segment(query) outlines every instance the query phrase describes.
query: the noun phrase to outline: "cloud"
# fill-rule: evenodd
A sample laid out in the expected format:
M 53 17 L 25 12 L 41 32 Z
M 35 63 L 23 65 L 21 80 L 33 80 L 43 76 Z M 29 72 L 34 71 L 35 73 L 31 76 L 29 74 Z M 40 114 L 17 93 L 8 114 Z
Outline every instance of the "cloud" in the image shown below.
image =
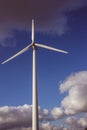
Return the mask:
M 78 129 L 79 130 L 85 130 L 83 129 L 87 127 L 87 118 L 85 117 L 78 118 L 76 117 L 68 117 L 65 121 L 68 126 L 69 130 L 70 128 L 76 130 Z
M 55 120 L 56 119 L 63 117 L 65 115 L 62 109 L 57 107 L 54 107 L 51 112 L 51 113 Z
M 58 126 L 53 124 L 49 122 L 45 122 L 47 123 L 42 123 L 39 128 L 39 130 L 68 130 L 68 129 L 62 126 Z M 13 129 L 15 128 L 9 130 L 32 130 L 32 128 L 28 128 L 30 127 L 26 128 L 17 128 Z
M 59 126 L 52 124 L 49 122 L 45 123 L 42 123 L 40 129 L 41 130 L 67 130 L 67 128 L 62 127 L 64 126 Z
M 32 107 L 27 105 L 23 105 L 25 106 L 12 107 L 4 106 L 5 107 L 0 107 L 0 130 L 11 129 L 11 128 L 20 127 L 29 127 L 27 126 L 31 127 L 31 123 L 32 123 L 31 119 Z
M 12 130 L 32 130 L 32 106 L 30 105 L 24 104 L 26 105 L 16 107 L 8 106 L 6 106 L 0 107 L 0 130 L 9 130 L 7 129 Z M 41 121 L 39 125 L 40 125 L 39 128 L 41 130 L 71 130 L 71 128 L 75 130 L 77 130 L 78 127 L 78 130 L 83 130 L 83 128 L 87 127 L 87 114 L 84 115 L 86 116 L 78 117 L 78 118 L 74 116 L 72 117 L 67 117 L 62 120 L 61 121 L 61 125 L 60 123 L 56 124 L 51 121 L 54 121 L 64 116 L 62 111 L 61 108 L 54 107 L 51 111 L 46 109 L 41 109 L 40 107 L 38 108 L 39 112 L 39 120 Z
M 41 122 L 44 121 L 48 121 L 53 120 L 53 117 L 50 116 L 50 114 L 49 110 L 45 109 L 41 109 L 39 106 L 39 119 Z
M 61 35 L 67 31 L 68 27 L 68 17 L 66 16 L 66 12 L 75 10 L 86 5 L 87 5 L 87 1 L 85 0 L 61 0 L 42 0 L 44 1 L 39 0 L 35 1 L 29 0 L 5 0 L 0 0 L 0 39 L 3 46 L 3 39 L 6 38 L 14 38 L 13 33 L 14 30 L 29 30 L 30 32 L 31 19 L 34 18 L 36 22 L 37 28 L 38 28 L 37 31 L 51 32 L 55 33 L 54 32 L 60 35 Z
M 67 96 L 61 101 L 61 107 L 55 107 L 51 110 L 45 109 L 40 108 L 42 107 L 38 107 L 39 112 L 40 130 L 72 130 L 70 129 L 79 130 L 84 130 L 85 127 L 87 127 L 87 71 L 81 71 L 77 73 L 75 73 L 66 78 L 66 80 L 60 84 L 60 91 L 63 92 L 67 92 Z M 26 105 L 16 107 L 14 106 L 6 106 L 0 107 L 0 130 L 32 130 L 32 105 L 30 105 L 24 104 Z M 83 113 L 84 111 L 85 115 L 83 114 L 77 116 L 74 114 L 82 113 Z M 53 122 L 58 120 L 59 122 L 57 126 L 56 123 Z M 60 119 L 62 123 L 60 125 L 60 121 L 57 119 Z M 73 113 L 74 115 L 72 116 Z M 62 124 L 64 125 L 61 125 Z
M 68 95 L 63 99 L 61 103 L 63 108 L 65 109 L 65 113 L 68 114 L 74 114 L 82 112 L 87 112 L 87 71 L 82 71 L 77 73 L 76 73 L 69 76 L 64 82 L 60 84 L 60 91 L 63 92 L 68 92 Z
M 30 127 L 25 128 L 27 127 L 22 127 L 18 128 L 13 128 L 8 130 L 32 130 L 32 128 Z M 6 128 L 5 130 L 7 130 Z
M 15 129 L 19 128 L 17 129 L 21 128 L 21 130 L 23 129 L 24 130 L 26 127 L 26 130 L 27 130 L 27 128 L 28 126 L 30 130 L 32 126 L 32 106 L 30 105 L 24 104 L 26 105 L 16 107 L 12 107 L 11 105 L 11 107 L 7 106 L 0 107 L 0 130 L 11 129 Z M 51 114 L 50 111 L 49 111 L 46 109 L 41 109 L 40 107 L 38 108 L 39 114 L 39 119 L 41 122 L 44 121 L 50 121 L 54 120 L 54 119 Z

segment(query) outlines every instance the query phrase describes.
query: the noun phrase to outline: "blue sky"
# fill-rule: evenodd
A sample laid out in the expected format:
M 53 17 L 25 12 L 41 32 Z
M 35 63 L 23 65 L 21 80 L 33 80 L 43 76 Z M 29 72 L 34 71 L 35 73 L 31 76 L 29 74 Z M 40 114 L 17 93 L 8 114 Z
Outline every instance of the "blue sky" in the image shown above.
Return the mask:
M 87 103 L 86 99 L 87 87 L 87 60 L 86 62 L 87 56 L 87 13 L 87 2 L 79 0 L 75 1 L 71 1 L 69 2 L 66 0 L 66 4 L 63 0 L 63 3 L 55 1 L 50 4 L 50 7 L 46 16 L 41 15 L 46 13 L 39 9 L 35 14 L 34 9 L 28 19 L 28 12 L 25 17 L 26 11 L 32 11 L 32 9 L 28 10 L 28 9 L 22 14 L 24 10 L 27 6 L 27 0 L 23 6 L 23 2 L 20 8 L 19 4 L 15 0 L 14 6 L 18 9 L 18 15 L 15 9 L 1 9 L 2 13 L 0 13 L 1 20 L 0 25 L 1 29 L 0 34 L 1 34 L 0 39 L 0 61 L 1 63 L 5 60 L 25 47 L 31 42 L 31 17 L 35 17 L 35 41 L 39 43 L 47 45 L 68 51 L 69 53 L 68 55 L 61 53 L 53 52 L 45 49 L 37 48 L 37 60 L 38 82 L 38 92 L 39 104 L 41 111 L 42 120 L 46 120 L 45 125 L 43 121 L 41 127 L 44 129 L 53 128 L 52 124 L 55 124 L 56 129 L 60 129 L 63 130 L 65 126 L 69 128 L 69 130 L 73 123 L 77 127 L 76 130 L 77 130 L 78 126 L 82 129 L 87 126 Z M 25 113 L 25 108 L 30 110 L 32 103 L 32 49 L 31 49 L 24 54 L 5 64 L 4 65 L 0 64 L 0 111 L 4 114 L 4 109 L 7 109 L 5 106 L 8 106 L 8 112 L 9 114 L 13 109 L 13 116 L 15 112 L 14 108 L 17 109 L 20 105 L 19 116 L 20 114 L 20 110 L 24 108 Z M 31 125 L 25 126 L 19 125 L 19 127 L 11 124 L 10 125 L 11 121 L 7 127 L 4 128 L 2 124 L 5 123 L 5 120 L 1 122 L 1 129 L 6 129 L 8 128 L 12 130 L 19 130 L 21 129 L 26 130 L 31 128 Z M 3 8 L 4 6 L 9 7 L 14 7 L 10 0 L 7 4 L 2 1 L 1 4 Z M 50 122 L 49 118 L 52 118 L 52 121 Z M 30 5 L 32 6 L 32 2 L 30 1 Z M 50 13 L 52 9 L 52 17 Z M 22 6 L 25 7 L 22 11 Z M 80 123 L 77 122 L 77 118 L 78 119 Z M 11 15 L 9 11 L 12 11 Z M 1 120 L 2 116 L 0 112 Z M 44 117 L 44 113 L 47 114 Z M 80 118 L 78 115 L 76 114 L 80 114 Z M 48 5 L 46 9 L 47 12 Z M 35 12 L 37 9 L 35 7 Z M 60 121 L 60 116 L 62 118 Z M 4 21 L 7 20 L 7 23 Z M 65 125 L 61 126 L 60 124 Z M 49 0 L 47 1 L 49 4 Z M 39 5 L 36 6 L 39 7 Z

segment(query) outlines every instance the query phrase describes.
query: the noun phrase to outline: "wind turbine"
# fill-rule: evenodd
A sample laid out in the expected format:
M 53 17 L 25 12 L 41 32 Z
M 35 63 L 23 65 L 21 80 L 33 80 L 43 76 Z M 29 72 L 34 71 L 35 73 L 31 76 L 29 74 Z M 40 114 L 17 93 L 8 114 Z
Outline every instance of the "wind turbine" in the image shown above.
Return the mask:
M 36 43 L 34 40 L 34 21 L 32 18 L 32 36 L 31 34 L 32 38 L 31 36 L 32 41 L 31 44 L 30 44 L 22 50 L 17 53 L 3 62 L 1 63 L 4 64 L 8 62 L 18 56 L 27 51 L 32 47 L 33 49 L 33 67 L 32 65 L 33 69 L 32 74 L 33 72 L 32 77 L 33 75 L 32 80 L 32 130 L 39 130 L 39 126 L 38 111 L 38 101 L 37 86 L 37 74 L 36 59 L 36 53 L 37 49 L 36 48 L 38 47 L 48 49 L 54 51 L 63 53 L 67 54 L 68 52 L 58 49 L 48 46 L 41 44 Z

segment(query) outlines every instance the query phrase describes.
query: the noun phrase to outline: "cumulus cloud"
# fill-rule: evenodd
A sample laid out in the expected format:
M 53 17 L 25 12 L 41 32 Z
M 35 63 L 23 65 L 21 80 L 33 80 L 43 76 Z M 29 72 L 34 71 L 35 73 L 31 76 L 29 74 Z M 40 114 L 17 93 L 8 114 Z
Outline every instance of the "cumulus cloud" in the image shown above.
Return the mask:
M 64 82 L 60 84 L 60 91 L 63 92 L 67 92 L 67 96 L 65 96 L 61 103 L 61 107 L 55 107 L 51 110 L 45 109 L 40 108 L 42 107 L 38 107 L 39 113 L 40 126 L 40 130 L 74 130 L 84 130 L 85 127 L 87 127 L 87 89 L 87 71 L 80 71 L 82 72 L 75 73 L 69 76 Z M 6 106 L 0 107 L 0 130 L 32 130 L 32 106 L 30 105 L 24 104 L 26 105 L 16 107 L 12 106 Z M 65 117 L 62 121 L 62 118 L 61 121 L 63 124 L 63 126 L 62 127 L 59 123 L 58 125 L 52 124 L 52 121 L 54 121 L 64 117 Z M 81 113 L 83 113 L 84 111 L 85 115 L 83 114 L 80 116 L 75 116 L 75 114 Z M 74 114 L 73 116 L 70 115 Z M 68 127 L 65 127 L 66 126 Z
M 66 15 L 67 10 L 68 11 L 72 11 L 84 6 L 87 5 L 87 1 L 85 0 L 61 0 L 45 0 L 43 1 L 39 0 L 35 1 L 29 0 L 5 0 L 0 0 L 0 39 L 2 44 L 4 38 L 13 38 L 13 30 L 28 30 L 30 27 L 31 23 L 31 19 L 34 18 L 37 22 L 38 23 L 37 25 L 38 31 L 52 32 L 56 32 L 57 34 L 61 35 L 65 32 L 67 31 L 68 27 L 67 23 L 68 19 Z
M 63 99 L 61 103 L 63 108 L 65 109 L 65 113 L 68 114 L 74 114 L 82 112 L 87 112 L 87 71 L 83 71 L 73 74 L 67 78 L 64 82 L 60 84 L 60 91 L 62 92 L 66 92 L 67 90 L 68 94 L 64 99 Z
M 87 127 L 87 118 L 85 117 L 79 117 L 81 118 L 73 117 L 68 117 L 65 121 L 68 126 L 69 129 L 80 130 L 85 130 L 83 129 Z
M 18 129 L 20 128 L 21 130 L 24 129 L 22 130 L 27 130 L 28 126 L 30 130 L 31 130 L 32 124 L 32 106 L 30 105 L 24 104 L 26 105 L 15 107 L 10 106 L 10 107 L 8 106 L 0 107 L 0 130 L 11 129 L 15 129 L 19 128 Z M 54 119 L 51 114 L 49 110 L 45 109 L 40 109 L 42 108 L 38 107 L 39 116 L 39 120 L 42 122 L 43 121 L 50 121 L 54 120 Z
M 51 125 L 48 121 L 47 123 L 42 123 L 41 127 L 42 129 L 43 130 L 47 129 L 48 130 L 52 130 L 54 126 L 55 125 Z
M 67 128 L 62 127 L 64 126 L 59 126 L 52 124 L 49 122 L 45 123 L 42 123 L 40 129 L 41 130 L 67 130 Z
M 62 109 L 57 107 L 54 107 L 51 112 L 51 113 L 55 120 L 56 119 L 63 117 L 65 115 Z
M 49 110 L 45 109 L 41 109 L 39 106 L 39 119 L 41 122 L 44 121 L 48 121 L 53 120 L 53 117 L 50 116 L 50 114 Z
M 26 105 L 15 107 L 10 106 L 6 106 L 0 107 L 0 130 L 9 130 L 7 129 L 12 130 L 32 130 L 32 106 L 30 105 L 24 104 Z M 54 108 L 50 111 L 46 109 L 41 109 L 40 107 L 38 108 L 39 112 L 39 120 L 41 121 L 39 127 L 40 130 L 74 130 L 72 129 L 77 130 L 77 129 L 79 130 L 83 130 L 83 128 L 87 127 L 87 117 L 86 113 L 85 116 L 77 118 L 78 117 L 70 117 L 63 119 L 63 122 L 61 119 L 61 125 L 60 123 L 56 124 L 55 124 L 51 121 L 54 121 L 59 118 L 63 117 L 63 113 L 61 109 L 61 108 L 54 107 L 56 108 Z M 46 122 L 41 122 L 44 121 Z M 66 126 L 68 127 L 65 127 Z
M 11 129 L 11 128 L 20 127 L 29 127 L 27 126 L 31 127 L 31 123 L 32 123 L 31 119 L 32 107 L 27 105 L 23 105 L 25 106 L 12 107 L 4 106 L 5 107 L 0 107 L 0 130 Z

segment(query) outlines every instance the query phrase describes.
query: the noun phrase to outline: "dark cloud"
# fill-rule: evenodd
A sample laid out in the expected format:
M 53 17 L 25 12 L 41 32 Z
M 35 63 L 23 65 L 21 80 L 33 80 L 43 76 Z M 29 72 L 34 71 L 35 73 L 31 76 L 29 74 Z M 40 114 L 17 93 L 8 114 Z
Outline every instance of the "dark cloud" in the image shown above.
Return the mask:
M 39 31 L 43 31 L 47 32 L 48 31 L 55 32 L 60 35 L 62 35 L 68 29 L 67 20 L 68 20 L 66 14 L 65 16 L 66 11 L 72 11 L 81 7 L 84 6 L 84 2 L 86 6 L 86 2 L 87 4 L 86 0 L 51 0 L 0 0 L 0 39 L 5 39 L 3 38 L 11 37 L 12 39 L 13 35 L 12 32 L 14 29 L 18 29 L 29 30 L 31 23 L 31 19 L 33 18 L 35 19 L 38 30 Z

